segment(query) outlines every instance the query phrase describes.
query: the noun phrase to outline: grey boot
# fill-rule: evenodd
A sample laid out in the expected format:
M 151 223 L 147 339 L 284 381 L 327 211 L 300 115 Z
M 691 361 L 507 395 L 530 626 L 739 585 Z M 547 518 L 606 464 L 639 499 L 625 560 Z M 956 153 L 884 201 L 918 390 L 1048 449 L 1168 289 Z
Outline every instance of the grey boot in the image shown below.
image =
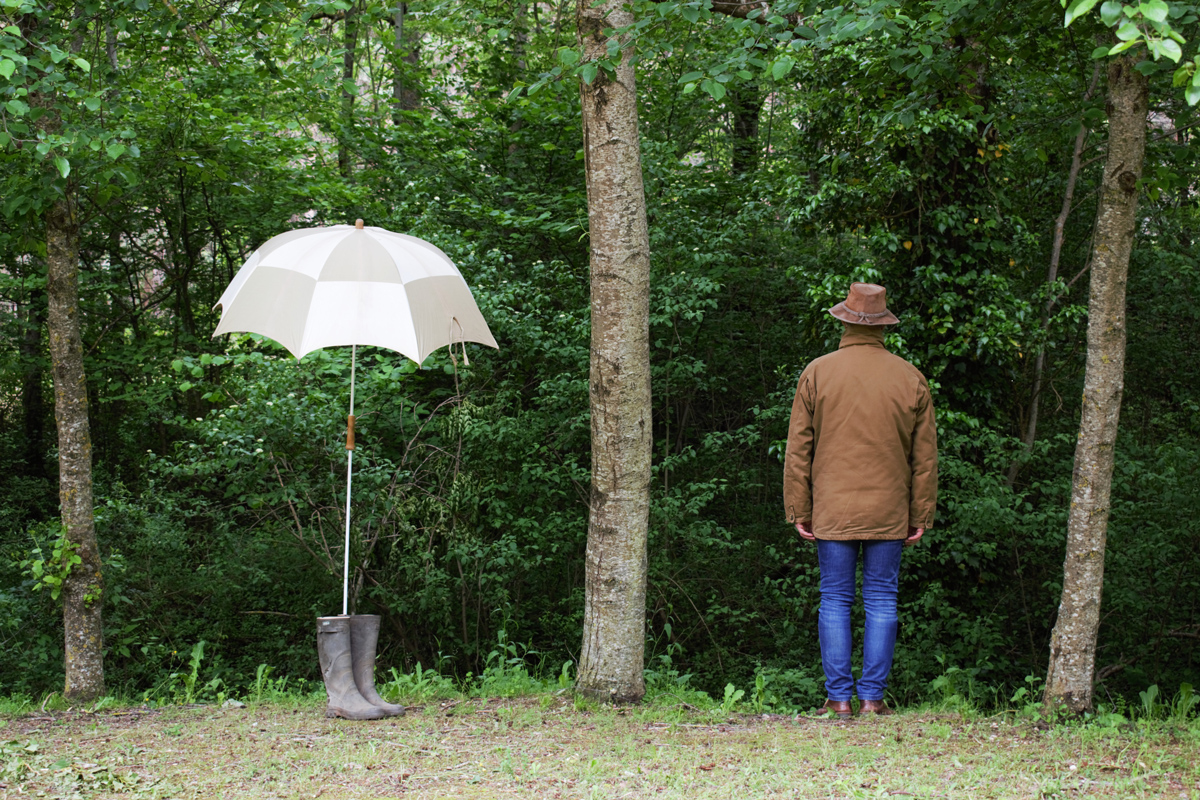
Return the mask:
M 353 720 L 377 719 L 387 716 L 385 712 L 365 700 L 356 687 L 353 672 L 352 641 L 350 617 L 336 616 L 317 618 L 317 639 L 319 659 L 328 696 L 327 717 L 340 717 Z
M 380 624 L 380 617 L 376 615 L 354 615 L 349 618 L 351 622 L 351 634 L 353 657 L 353 669 L 354 681 L 359 692 L 366 701 L 380 709 L 388 716 L 404 716 L 406 712 L 404 706 L 387 703 L 380 697 L 375 688 L 373 677 Z

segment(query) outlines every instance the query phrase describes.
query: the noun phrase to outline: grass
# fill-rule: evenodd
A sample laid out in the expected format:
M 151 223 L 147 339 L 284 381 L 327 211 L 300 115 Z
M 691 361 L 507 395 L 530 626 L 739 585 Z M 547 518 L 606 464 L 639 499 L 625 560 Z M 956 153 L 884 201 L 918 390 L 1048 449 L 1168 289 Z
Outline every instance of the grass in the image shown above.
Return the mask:
M 95 712 L 32 710 L 0 717 L 0 797 L 123 798 L 504 798 L 878 798 L 1200 798 L 1200 730 L 1157 722 L 1112 728 L 1095 725 L 1046 726 L 1011 714 L 989 718 L 920 711 L 842 722 L 776 715 L 733 714 L 720 710 L 695 711 L 685 705 L 624 708 L 598 707 L 562 693 L 506 699 L 431 700 L 403 718 L 362 723 L 325 719 L 319 699 L 251 702 L 247 707 L 107 707 Z

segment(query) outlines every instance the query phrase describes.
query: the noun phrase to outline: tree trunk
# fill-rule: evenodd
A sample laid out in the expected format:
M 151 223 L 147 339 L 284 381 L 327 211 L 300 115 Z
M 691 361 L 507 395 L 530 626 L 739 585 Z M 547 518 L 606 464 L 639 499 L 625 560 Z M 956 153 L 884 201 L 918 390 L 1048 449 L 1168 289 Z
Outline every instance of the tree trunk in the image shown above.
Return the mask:
M 30 477 L 47 478 L 45 459 L 46 452 L 45 429 L 46 410 L 43 389 L 44 368 L 42 328 L 46 320 L 46 294 L 41 288 L 30 291 L 25 311 L 24 332 L 19 348 L 22 362 L 22 410 L 23 414 L 25 474 Z M 33 271 L 33 264 L 28 266 Z
M 586 695 L 611 702 L 637 702 L 643 695 L 647 540 L 652 433 L 649 357 L 649 242 L 639 144 L 635 76 L 627 50 L 614 77 L 600 70 L 591 84 L 581 84 L 584 149 L 589 214 L 591 311 L 590 405 L 592 438 L 592 482 L 586 564 L 583 640 L 577 690 Z M 595 7 L 590 0 L 577 0 L 579 40 L 585 62 L 605 58 L 607 38 L 603 30 L 631 24 L 634 15 L 618 0 L 608 0 Z
M 759 121 L 764 99 L 759 86 L 754 83 L 745 83 L 733 87 L 729 93 L 733 116 L 733 138 L 732 171 L 735 176 L 742 176 L 752 172 L 757 168 L 759 157 Z
M 393 100 L 393 123 L 398 126 L 405 122 L 402 112 L 416 110 L 420 103 L 420 95 L 411 79 L 406 82 L 406 74 L 417 66 L 419 58 L 419 45 L 409 30 L 406 34 L 405 19 L 408 12 L 407 4 L 402 2 L 397 5 L 393 18 L 395 37 L 394 47 Z
M 89 701 L 102 695 L 104 690 L 101 608 L 102 573 L 93 517 L 91 469 L 92 458 L 78 295 L 78 225 L 70 194 L 55 201 L 46 214 L 48 289 L 48 326 L 55 387 L 55 414 L 58 432 L 61 513 L 67 539 L 74 544 L 82 562 L 72 569 L 63 584 L 65 643 L 65 697 L 72 701 Z
M 1110 65 L 1108 72 L 1108 150 L 1092 248 L 1086 366 L 1081 422 L 1076 449 L 1061 602 L 1051 641 L 1051 653 L 1044 700 L 1048 708 L 1064 707 L 1075 714 L 1091 709 L 1097 637 L 1099 627 L 1111 482 L 1123 386 L 1126 327 L 1125 295 L 1129 262 L 1137 225 L 1138 182 L 1143 169 L 1148 105 L 1147 79 L 1133 68 L 1137 59 L 1125 54 Z
M 358 33 L 358 8 L 356 2 L 345 11 L 343 37 L 343 65 L 341 95 L 341 126 L 338 137 L 338 158 L 339 172 L 345 179 L 351 176 L 351 155 L 349 140 L 353 126 L 353 107 L 356 94 L 355 84 L 356 74 L 355 68 Z

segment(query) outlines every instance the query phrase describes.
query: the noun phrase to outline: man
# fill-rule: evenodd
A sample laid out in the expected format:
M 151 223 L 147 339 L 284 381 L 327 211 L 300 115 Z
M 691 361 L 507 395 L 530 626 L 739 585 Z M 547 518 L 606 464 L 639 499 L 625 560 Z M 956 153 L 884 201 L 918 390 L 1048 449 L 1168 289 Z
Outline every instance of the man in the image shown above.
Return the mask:
M 804 539 L 816 542 L 821 582 L 818 627 L 828 700 L 819 711 L 849 719 L 856 685 L 851 673 L 851 608 L 855 600 L 858 561 L 863 566 L 863 598 L 866 619 L 862 673 L 856 687 L 862 713 L 891 714 L 884 701 L 897 633 L 896 599 L 902 547 L 916 543 L 933 523 L 936 508 L 937 466 L 936 422 L 927 381 L 914 366 L 884 349 L 884 326 L 900 321 L 887 309 L 885 288 L 872 284 L 854 283 L 846 300 L 828 311 L 846 326 L 838 350 L 813 361 L 802 373 L 793 404 L 785 462 L 784 497 L 787 519 Z

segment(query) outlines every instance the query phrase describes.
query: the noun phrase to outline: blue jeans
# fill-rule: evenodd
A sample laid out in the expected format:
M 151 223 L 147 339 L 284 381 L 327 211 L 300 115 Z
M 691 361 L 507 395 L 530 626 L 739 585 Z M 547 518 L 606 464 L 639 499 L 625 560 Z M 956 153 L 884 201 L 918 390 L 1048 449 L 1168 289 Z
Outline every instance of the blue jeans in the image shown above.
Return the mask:
M 848 702 L 855 693 L 855 684 L 851 670 L 852 637 L 851 632 L 851 610 L 856 598 L 856 575 L 860 551 L 863 567 L 863 599 L 865 610 L 862 675 L 856 687 L 859 700 L 883 700 L 892 663 L 898 627 L 897 608 L 898 582 L 903 540 L 825 540 L 817 539 L 821 597 L 818 625 L 827 696 L 831 700 Z

